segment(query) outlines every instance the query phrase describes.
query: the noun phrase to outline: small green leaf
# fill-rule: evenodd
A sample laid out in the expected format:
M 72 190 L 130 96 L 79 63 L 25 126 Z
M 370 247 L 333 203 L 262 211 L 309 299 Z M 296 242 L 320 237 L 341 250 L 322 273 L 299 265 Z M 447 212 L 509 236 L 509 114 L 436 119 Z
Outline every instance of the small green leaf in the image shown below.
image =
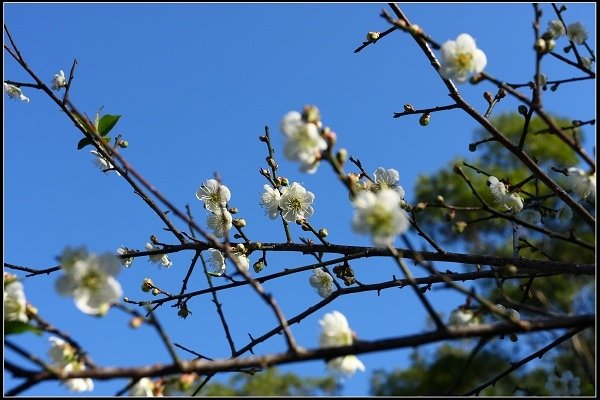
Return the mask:
M 92 144 L 93 142 L 88 138 L 83 138 L 78 142 L 77 149 L 79 150 L 83 148 L 88 145 Z
M 106 114 L 99 120 L 98 127 L 98 133 L 102 136 L 104 136 L 108 134 L 116 124 L 121 116 L 122 115 L 114 115 Z
M 5 321 L 4 326 L 4 335 L 15 334 L 19 334 L 25 332 L 30 331 L 38 335 L 42 333 L 42 331 L 35 327 L 21 321 Z

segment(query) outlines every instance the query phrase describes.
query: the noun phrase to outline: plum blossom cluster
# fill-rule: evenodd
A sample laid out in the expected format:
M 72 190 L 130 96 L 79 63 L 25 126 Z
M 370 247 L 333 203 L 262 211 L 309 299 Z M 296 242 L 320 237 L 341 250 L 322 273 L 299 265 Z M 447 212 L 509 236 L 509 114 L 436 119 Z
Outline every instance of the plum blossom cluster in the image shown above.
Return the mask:
M 15 275 L 4 272 L 4 321 L 19 321 L 25 323 L 29 321 L 26 310 L 27 304 L 24 288 L 22 284 Z
M 233 218 L 230 211 L 227 208 L 227 204 L 231 198 L 231 192 L 226 186 L 214 179 L 209 179 L 200 186 L 196 192 L 196 198 L 204 203 L 204 208 L 211 212 L 207 220 L 207 226 L 213 230 L 213 234 L 217 237 L 222 237 L 233 227 Z
M 345 346 L 352 345 L 354 341 L 354 335 L 345 316 L 336 310 L 331 313 L 327 313 L 319 323 L 322 328 L 319 341 L 322 348 Z M 365 371 L 365 365 L 354 355 L 346 355 L 348 356 L 337 357 L 328 361 L 328 367 L 331 371 L 348 376 L 354 374 L 356 370 Z
M 82 371 L 86 369 L 84 363 L 78 357 L 76 349 L 64 340 L 57 337 L 50 337 L 49 340 L 51 344 L 49 355 L 52 362 L 52 366 L 66 372 Z M 68 379 L 63 382 L 71 391 L 77 392 L 92 391 L 94 387 L 93 381 L 89 378 L 76 378 L 74 379 Z
M 336 135 L 327 128 L 322 129 L 322 125 L 320 113 L 317 107 L 306 105 L 302 113 L 295 111 L 291 111 L 286 114 L 281 121 L 280 128 L 285 137 L 284 154 L 287 159 L 300 162 L 300 167 L 301 171 L 309 173 L 315 173 L 319 165 L 321 158 L 321 152 L 326 149 L 328 145 L 325 137 L 332 138 Z
M 55 285 L 59 294 L 73 297 L 76 307 L 85 314 L 103 316 L 108 312 L 110 305 L 121 297 L 123 289 L 115 277 L 121 270 L 120 260 L 113 254 L 107 253 L 100 255 L 89 253 L 82 248 L 76 249 L 67 248 L 61 256 L 61 268 L 64 274 L 58 278 Z
M 314 201 L 315 197 L 313 193 L 306 190 L 300 183 L 294 182 L 291 185 L 285 186 L 281 189 L 273 188 L 267 184 L 263 186 L 265 191 L 261 195 L 261 200 L 260 204 L 265 208 L 270 219 L 275 219 L 280 211 L 284 220 L 291 222 L 295 222 L 299 220 L 308 219 L 314 212 L 312 205 Z
M 506 185 L 494 176 L 490 176 L 487 181 L 489 189 L 493 196 L 496 202 L 500 204 L 507 210 L 513 210 L 516 212 L 520 212 L 524 206 L 524 202 L 522 198 L 516 193 L 512 193 L 507 191 Z
M 221 251 L 213 248 L 207 249 L 208 255 L 207 261 L 212 270 L 207 273 L 212 276 L 221 276 L 226 272 L 225 254 Z M 229 252 L 234 263 L 238 265 L 243 271 L 248 272 L 250 263 L 245 246 L 240 242 L 237 246 L 229 248 Z
M 482 50 L 477 48 L 475 40 L 468 33 L 462 33 L 454 40 L 449 40 L 442 44 L 441 49 L 442 56 L 440 72 L 443 78 L 456 80 L 457 82 L 464 83 L 471 74 L 481 73 L 487 64 L 487 58 L 485 54 Z
M 8 94 L 9 98 L 20 99 L 21 101 L 28 102 L 30 101 L 29 98 L 24 95 L 19 87 L 3 82 L 4 91 Z
M 552 20 L 548 22 L 548 28 L 540 40 L 546 40 L 546 46 L 550 51 L 554 46 L 554 41 L 559 38 L 566 35 L 570 41 L 571 41 L 576 45 L 581 45 L 585 43 L 588 38 L 588 32 L 584 25 L 579 22 L 572 23 L 565 27 L 562 21 L 558 20 Z M 594 59 L 592 58 L 580 56 L 580 60 L 583 66 L 588 69 L 591 69 L 591 65 Z

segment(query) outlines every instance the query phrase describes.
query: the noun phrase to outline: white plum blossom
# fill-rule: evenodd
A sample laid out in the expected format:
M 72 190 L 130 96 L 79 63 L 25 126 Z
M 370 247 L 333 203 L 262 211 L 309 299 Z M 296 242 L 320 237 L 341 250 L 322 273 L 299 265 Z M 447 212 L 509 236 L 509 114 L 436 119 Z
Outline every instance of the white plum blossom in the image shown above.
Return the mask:
M 284 154 L 286 158 L 292 161 L 299 161 L 301 164 L 301 170 L 308 173 L 315 173 L 318 167 L 321 155 L 321 151 L 327 149 L 327 143 L 320 134 L 318 126 L 314 123 L 304 121 L 301 114 L 296 111 L 290 111 L 283 118 L 280 127 L 286 139 L 284 146 Z
M 170 268 L 172 265 L 172 261 L 169 259 L 167 254 L 152 254 L 154 255 L 149 255 L 149 261 L 160 266 L 167 267 L 165 268 Z M 145 246 L 146 250 L 150 251 L 157 250 L 162 250 L 161 246 L 154 245 L 151 243 L 146 243 Z
M 212 276 L 222 276 L 225 272 L 226 269 L 225 258 L 222 252 L 218 250 L 213 248 L 208 249 L 209 256 L 207 260 L 213 271 L 208 273 Z
M 309 279 L 310 285 L 316 289 L 320 297 L 326 298 L 332 294 L 333 290 L 333 277 L 322 268 L 313 268 L 313 275 Z
M 232 228 L 233 224 L 232 220 L 233 220 L 231 213 L 227 210 L 223 209 L 219 211 L 208 216 L 207 221 L 207 226 L 214 231 L 213 232 L 216 237 L 222 237 Z
M 65 341 L 57 337 L 50 337 L 49 339 L 51 346 L 48 354 L 51 358 L 53 367 L 63 370 L 65 372 L 82 371 L 86 369 L 84 364 L 78 358 L 75 348 Z M 63 382 L 70 390 L 75 392 L 92 391 L 94 387 L 93 382 L 90 378 L 76 378 L 74 379 L 69 379 Z
M 560 37 L 565 35 L 566 34 L 566 30 L 564 24 L 559 20 L 552 20 L 548 22 L 548 30 L 552 35 L 554 39 L 558 39 Z
M 399 195 L 396 191 L 389 189 L 384 189 L 375 194 L 369 191 L 362 191 L 357 194 L 353 202 L 355 209 L 353 220 L 353 227 L 356 232 L 370 234 L 375 245 L 381 247 L 391 244 L 395 236 L 406 231 L 409 226 L 409 220 L 405 213 L 401 208 L 401 199 Z
M 246 272 L 249 270 L 249 259 L 245 251 L 245 248 L 243 244 L 239 244 L 234 248 L 230 249 L 231 258 L 240 268 Z
M 321 348 L 335 347 L 351 345 L 354 340 L 354 335 L 345 316 L 336 310 L 331 313 L 327 313 L 319 323 L 322 328 L 319 342 Z M 357 369 L 362 371 L 366 370 L 364 366 L 354 355 L 349 355 L 331 359 L 328 363 L 328 367 L 332 370 L 345 375 L 352 375 Z
M 518 320 L 520 320 L 520 316 L 519 312 L 511 308 L 507 308 L 500 304 L 496 304 L 496 307 L 500 309 L 503 313 L 507 313 L 509 314 L 511 319 Z M 506 322 L 506 319 L 501 315 L 493 314 L 493 317 L 498 321 L 496 322 L 501 323 Z
M 72 296 L 77 308 L 84 313 L 92 315 L 105 315 L 110 307 L 110 304 L 118 300 L 122 294 L 122 290 L 121 286 L 115 277 L 121 270 L 121 264 L 119 259 L 112 254 L 108 253 L 101 255 L 97 255 L 92 253 L 69 264 L 61 266 L 65 274 L 60 276 L 56 282 L 56 288 L 59 294 L 66 296 Z
M 52 87 L 51 85 L 52 90 L 59 90 L 63 87 L 66 87 L 67 84 L 65 75 L 63 70 L 60 70 L 58 74 L 55 74 L 53 79 L 52 82 Z
M 580 197 L 583 199 L 589 196 L 592 198 L 595 198 L 596 183 L 596 173 L 590 174 L 585 173 L 582 169 L 575 167 L 570 167 L 567 171 L 567 183 L 570 189 Z
M 280 206 L 282 210 L 282 215 L 285 220 L 289 222 L 294 222 L 299 219 L 307 219 L 313 214 L 314 210 L 311 205 L 313 202 L 315 197 L 313 193 L 307 190 L 300 184 L 294 181 L 291 186 L 287 186 L 283 188 L 280 200 Z
M 466 308 L 457 308 L 452 311 L 449 317 L 449 324 L 453 326 L 475 326 L 479 324 L 479 320 L 475 315 L 473 310 Z
M 214 213 L 220 212 L 222 208 L 225 208 L 227 203 L 231 198 L 231 192 L 226 186 L 221 184 L 216 179 L 209 179 L 202 184 L 196 192 L 196 196 L 199 200 L 204 202 L 204 207 L 208 210 Z
M 93 160 L 93 164 L 102 171 L 106 173 L 107 172 L 114 171 L 116 174 L 120 176 L 120 173 L 116 170 L 114 169 L 114 165 L 109 161 L 104 158 L 99 152 L 95 150 L 91 150 L 90 153 L 94 154 L 96 158 Z
M 133 257 L 123 259 L 122 257 L 120 260 L 122 265 L 127 268 L 130 267 L 134 259 Z M 129 253 L 129 249 L 123 245 L 116 250 L 116 251 L 118 255 L 122 255 L 128 253 Z
M 575 377 L 571 371 L 567 371 L 558 377 L 557 374 L 551 374 L 547 382 L 546 387 L 550 393 L 551 396 L 578 396 L 580 393 L 580 377 Z
M 456 40 L 447 40 L 441 47 L 442 57 L 440 73 L 445 79 L 454 79 L 459 82 L 465 82 L 470 74 L 482 72 L 487 63 L 487 58 L 484 52 L 476 47 L 475 40 L 469 34 L 463 33 L 458 36 Z
M 151 379 L 144 377 L 136 382 L 128 391 L 128 396 L 139 397 L 154 397 L 154 389 L 155 385 Z
M 263 187 L 265 191 L 261 196 L 261 205 L 266 208 L 266 212 L 269 218 L 272 219 L 276 219 L 279 212 L 279 207 L 281 196 L 280 192 L 266 183 Z
M 568 38 L 576 44 L 579 45 L 586 41 L 588 37 L 588 33 L 584 25 L 579 22 L 575 22 L 567 26 L 567 34 Z
M 365 367 L 363 363 L 354 355 L 345 356 L 334 358 L 328 361 L 328 368 L 332 371 L 339 374 L 347 376 L 352 375 L 358 370 L 365 372 Z
M 29 98 L 24 95 L 19 87 L 4 82 L 4 91 L 8 94 L 9 98 L 19 98 L 21 101 L 28 102 L 30 101 Z
M 19 321 L 25 323 L 27 323 L 29 319 L 26 312 L 27 303 L 22 283 L 16 279 L 16 276 L 4 272 L 4 321 Z
M 405 195 L 405 191 L 402 186 L 398 185 L 399 179 L 399 174 L 397 170 L 393 169 L 385 169 L 382 167 L 378 167 L 374 174 L 375 180 L 380 190 L 387 188 L 395 190 L 399 194 L 401 199 L 404 199 Z
M 516 212 L 522 211 L 524 204 L 523 199 L 519 195 L 515 193 L 508 193 L 508 192 L 504 183 L 500 181 L 494 176 L 490 176 L 487 181 L 491 192 L 496 202 L 504 206 L 506 210 L 512 209 Z

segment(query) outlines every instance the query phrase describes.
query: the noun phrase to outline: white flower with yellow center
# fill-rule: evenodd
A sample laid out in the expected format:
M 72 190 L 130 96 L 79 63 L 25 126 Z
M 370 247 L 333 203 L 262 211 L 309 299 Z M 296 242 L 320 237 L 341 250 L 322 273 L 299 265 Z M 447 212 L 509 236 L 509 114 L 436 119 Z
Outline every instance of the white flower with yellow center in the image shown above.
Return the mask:
M 4 272 L 4 321 L 20 321 L 24 323 L 27 323 L 29 319 L 26 313 L 26 305 L 27 305 L 23 284 L 17 280 L 15 276 Z
M 303 121 L 301 113 L 295 111 L 290 111 L 283 118 L 280 127 L 285 136 L 286 140 L 284 147 L 284 154 L 286 158 L 292 161 L 299 161 L 301 164 L 301 170 L 305 172 L 312 173 L 316 172 L 321 155 L 321 151 L 327 149 L 327 142 L 320 136 L 319 129 L 315 123 Z
M 8 94 L 9 98 L 19 98 L 21 101 L 28 102 L 30 101 L 28 97 L 24 96 L 21 90 L 21 89 L 16 86 L 4 82 L 4 91 Z
M 392 243 L 395 236 L 406 231 L 409 225 L 409 220 L 405 213 L 401 208 L 401 200 L 400 196 L 396 191 L 389 189 L 384 189 L 375 194 L 369 191 L 362 191 L 357 194 L 353 202 L 355 209 L 353 220 L 353 227 L 356 232 L 370 234 L 375 245 L 380 247 L 384 247 Z
M 67 84 L 65 75 L 63 70 L 60 70 L 58 74 L 55 74 L 53 79 L 52 82 L 52 87 L 51 85 L 52 90 L 59 90 L 63 87 L 66 87 Z
M 104 315 L 110 307 L 110 304 L 118 300 L 122 294 L 122 290 L 120 284 L 114 277 L 120 272 L 121 266 L 120 260 L 112 254 L 104 254 L 102 255 L 90 254 L 76 261 L 70 265 L 63 265 L 62 268 L 65 273 L 56 282 L 56 288 L 59 294 L 66 296 L 72 296 L 77 308 L 84 313 L 92 315 Z
M 568 38 L 576 44 L 579 45 L 586 41 L 588 37 L 588 33 L 584 25 L 579 22 L 575 22 L 567 26 L 567 34 Z
M 266 212 L 269 218 L 273 219 L 277 218 L 279 211 L 279 207 L 281 196 L 280 192 L 266 183 L 263 187 L 265 191 L 261 195 L 261 200 L 260 204 L 266 208 Z
M 309 279 L 310 285 L 316 289 L 320 297 L 326 298 L 332 294 L 333 290 L 333 277 L 322 268 L 313 268 L 313 275 Z
M 487 63 L 487 59 L 485 53 L 476 47 L 475 40 L 469 34 L 463 33 L 458 36 L 456 40 L 448 40 L 441 46 L 442 58 L 440 72 L 443 77 L 447 79 L 453 79 L 460 83 L 465 82 L 470 74 L 482 72 Z
M 207 226 L 214 231 L 213 232 L 216 237 L 222 237 L 231 229 L 233 225 L 232 220 L 232 216 L 230 212 L 224 209 L 223 209 L 211 214 L 207 219 Z
M 286 221 L 293 222 L 299 219 L 307 219 L 313 214 L 314 210 L 311 205 L 313 202 L 315 197 L 313 193 L 306 190 L 303 186 L 296 182 L 293 182 L 291 186 L 287 186 L 283 188 L 280 200 L 280 205 L 283 217 Z
M 84 364 L 80 361 L 78 359 L 75 348 L 65 341 L 57 337 L 50 337 L 49 339 L 51 346 L 48 354 L 51 358 L 53 367 L 63 370 L 64 372 L 81 371 L 86 369 Z M 90 378 L 77 378 L 73 379 L 69 379 L 63 382 L 71 391 L 79 392 L 88 391 L 92 391 L 94 387 L 93 382 Z
M 221 209 L 226 207 L 227 202 L 231 200 L 231 192 L 226 186 L 221 184 L 216 179 L 209 179 L 202 184 L 196 192 L 196 196 L 198 200 L 203 201 L 206 209 L 214 213 L 220 212 Z
M 172 261 L 169 259 L 167 254 L 152 254 L 154 255 L 149 255 L 149 261 L 160 266 L 162 266 L 168 268 L 172 266 Z M 161 246 L 154 245 L 151 243 L 147 243 L 146 242 L 145 247 L 148 251 L 158 250 L 162 250 Z

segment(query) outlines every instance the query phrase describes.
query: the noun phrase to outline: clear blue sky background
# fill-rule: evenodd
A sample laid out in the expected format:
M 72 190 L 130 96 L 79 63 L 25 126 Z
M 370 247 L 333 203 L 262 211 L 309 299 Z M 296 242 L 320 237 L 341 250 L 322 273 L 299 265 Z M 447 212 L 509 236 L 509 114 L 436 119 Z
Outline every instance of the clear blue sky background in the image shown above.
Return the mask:
M 324 123 L 338 133 L 338 147 L 344 147 L 372 173 L 378 166 L 397 169 L 410 202 L 417 175 L 434 173 L 456 155 L 466 155 L 476 124 L 459 110 L 434 114 L 428 127 L 419 127 L 418 117 L 391 118 L 407 102 L 418 108 L 449 104 L 446 89 L 412 39 L 399 31 L 354 55 L 368 31 L 384 31 L 389 25 L 378 15 L 385 4 L 367 4 L 4 4 L 4 20 L 32 69 L 48 82 L 61 68 L 67 75 L 74 58 L 79 60 L 70 99 L 92 118 L 101 105 L 104 113 L 123 115 L 113 133 L 122 133 L 131 145 L 121 154 L 179 208 L 189 203 L 197 220 L 204 225 L 206 213 L 194 195 L 198 186 L 217 171 L 232 193 L 231 203 L 248 222 L 246 232 L 252 241 L 284 241 L 280 221 L 270 221 L 258 205 L 264 179 L 257 171 L 265 165 L 266 147 L 257 139 L 269 125 L 278 156 L 284 144 L 278 128 L 282 115 L 310 103 L 320 107 Z M 23 89 L 31 103 L 4 101 L 4 261 L 34 268 L 57 266 L 56 258 L 66 246 L 85 245 L 94 252 L 114 251 L 120 245 L 141 250 L 152 233 L 162 242 L 177 243 L 147 206 L 114 174 L 104 175 L 93 166 L 89 149 L 75 150 L 81 135 L 44 93 Z M 467 31 L 488 56 L 487 72 L 508 82 L 526 82 L 533 77 L 533 7 L 528 4 L 461 5 L 444 4 L 412 4 L 400 6 L 412 22 L 420 25 L 440 44 Z M 145 326 L 133 331 L 127 327 L 128 317 L 116 309 L 100 320 L 78 312 L 71 298 L 58 297 L 54 289 L 58 273 L 24 280 L 27 298 L 49 322 L 68 332 L 88 350 L 97 364 L 128 366 L 170 361 L 168 354 L 154 331 Z M 409 288 L 342 297 L 292 328 L 301 346 L 318 346 L 319 319 L 332 309 L 343 312 L 360 338 L 368 340 L 422 332 L 427 327 L 426 314 Z M 278 157 L 281 173 L 317 195 L 312 225 L 329 229 L 331 243 L 369 245 L 369 239 L 351 232 L 352 209 L 345 190 L 326 164 L 314 176 L 300 173 L 297 165 Z M 174 341 L 210 357 L 227 357 L 229 352 L 213 305 L 208 296 L 189 301 L 192 314 L 186 321 L 176 317 L 176 309 L 164 306 L 158 315 Z M 276 324 L 270 310 L 247 288 L 219 293 L 238 348 L 247 344 L 248 333 L 257 338 Z M 138 288 L 146 276 L 169 292 L 178 292 L 193 253 L 172 254 L 173 268 L 162 270 L 140 258 L 118 276 L 127 297 L 138 300 L 151 298 Z M 587 82 L 562 85 L 557 93 L 545 92 L 544 108 L 561 116 L 584 120 L 595 117 L 594 87 Z M 289 318 L 321 300 L 308 284 L 309 272 L 266 284 Z M 410 349 L 359 356 L 368 369 L 345 381 L 344 395 L 368 395 L 368 379 L 375 369 L 407 366 Z M 351 263 L 359 280 L 368 284 L 401 275 L 390 261 L 371 259 Z M 581 21 L 590 32 L 589 45 L 595 46 L 594 4 L 568 4 L 567 22 Z M 314 262 L 310 256 L 271 255 L 265 274 Z M 465 300 L 442 289 L 428 295 L 435 308 L 446 314 Z M 463 85 L 458 89 L 482 113 L 485 109 L 484 90 L 496 91 L 488 85 Z M 13 339 L 34 353 L 47 356 L 48 338 L 27 334 Z M 542 67 L 551 80 L 580 75 L 548 56 Z M 3 79 L 30 82 L 30 78 L 5 54 Z M 310 362 L 282 368 L 306 375 L 325 374 L 324 362 Z M 56 383 L 43 383 L 25 393 L 29 395 L 65 395 L 70 393 Z M 96 381 L 93 395 L 112 395 L 126 383 Z M 277 337 L 254 349 L 257 354 L 284 351 L 284 338 Z M 203 275 L 196 270 L 190 282 L 191 291 L 207 287 Z M 507 99 L 496 106 L 496 113 L 516 110 L 517 103 Z M 543 28 L 554 15 L 550 5 L 543 5 Z M 294 240 L 308 235 L 292 225 Z M 16 383 L 5 373 L 5 391 Z M 594 139 L 586 141 L 587 151 L 594 153 Z M 592 139 L 595 128 L 586 126 L 583 131 Z M 437 268 L 460 270 L 456 264 Z M 429 248 L 415 236 L 413 243 Z M 556 48 L 567 44 L 563 37 Z

